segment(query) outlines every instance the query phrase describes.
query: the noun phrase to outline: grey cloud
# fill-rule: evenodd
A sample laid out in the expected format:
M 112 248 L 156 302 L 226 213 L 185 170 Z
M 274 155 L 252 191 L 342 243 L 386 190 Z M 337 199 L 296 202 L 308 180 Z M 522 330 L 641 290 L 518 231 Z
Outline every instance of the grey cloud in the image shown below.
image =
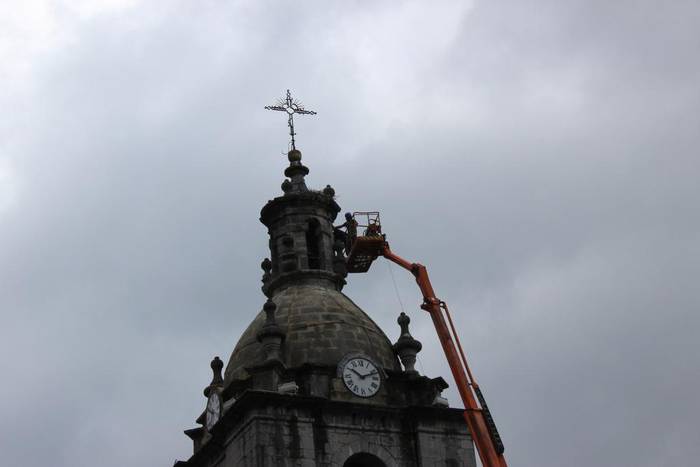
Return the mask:
M 191 427 L 204 402 L 200 392 L 210 379 L 208 363 L 214 354 L 227 358 L 238 337 L 262 303 L 259 262 L 266 254 L 266 231 L 257 220 L 261 204 L 280 192 L 286 139 L 284 118 L 261 110 L 289 87 L 319 116 L 299 122 L 299 139 L 314 187 L 333 185 L 344 210 L 380 209 L 393 249 L 429 266 L 438 293 L 449 302 L 467 350 L 506 441 L 509 462 L 514 465 L 568 465 L 690 466 L 699 455 L 693 422 L 700 416 L 692 392 L 700 380 L 696 338 L 698 326 L 698 174 L 698 7 L 689 1 L 660 6 L 645 2 L 560 2 L 442 3 L 433 8 L 411 3 L 335 7 L 322 4 L 144 5 L 68 22 L 75 39 L 35 57 L 27 92 L 1 95 L 10 110 L 1 122 L 0 160 L 10 161 L 17 187 L 16 202 L 0 214 L 0 305 L 3 320 L 0 363 L 6 383 L 0 390 L 0 441 L 7 465 L 118 465 L 162 465 L 187 456 L 191 448 L 181 430 Z M 367 276 L 353 277 L 346 291 L 395 340 L 400 304 L 387 266 L 377 262 Z M 432 376 L 449 376 L 430 324 L 416 305 L 421 300 L 410 277 L 394 268 L 399 295 L 424 346 L 418 369 Z

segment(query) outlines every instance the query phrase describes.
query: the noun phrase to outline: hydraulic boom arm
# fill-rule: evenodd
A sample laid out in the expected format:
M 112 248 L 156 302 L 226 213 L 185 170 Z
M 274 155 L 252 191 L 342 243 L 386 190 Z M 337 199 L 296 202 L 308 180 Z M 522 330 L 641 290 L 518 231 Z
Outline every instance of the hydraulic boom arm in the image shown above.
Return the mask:
M 388 243 L 384 242 L 381 251 L 381 255 L 410 272 L 414 275 L 423 296 L 423 303 L 420 307 L 430 314 L 456 383 L 459 392 L 465 407 L 464 416 L 478 451 L 483 467 L 508 467 L 503 455 L 504 447 L 480 389 L 473 377 L 470 370 L 446 304 L 437 298 L 429 279 L 426 267 L 417 263 L 411 263 L 393 253 L 390 249 Z

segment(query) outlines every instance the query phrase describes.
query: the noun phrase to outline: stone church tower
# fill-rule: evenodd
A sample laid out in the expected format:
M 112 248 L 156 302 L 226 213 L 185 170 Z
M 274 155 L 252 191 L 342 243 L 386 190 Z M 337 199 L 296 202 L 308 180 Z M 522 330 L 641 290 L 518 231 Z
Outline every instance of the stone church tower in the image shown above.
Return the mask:
M 264 305 L 235 346 L 222 377 L 223 362 L 216 357 L 212 362 L 213 380 L 205 390 L 206 409 L 196 421 L 203 426 L 185 431 L 194 442 L 194 452 L 188 461 L 177 461 L 175 467 L 195 466 L 244 467 L 302 466 L 307 467 L 476 466 L 474 450 L 461 410 L 449 408 L 440 393 L 448 386 L 443 379 L 420 375 L 413 367 L 421 345 L 409 332 L 409 319 L 403 312 L 393 333 L 400 336 L 394 344 L 366 313 L 341 292 L 347 275 L 342 240 L 334 238 L 333 223 L 340 210 L 330 186 L 320 191 L 308 189 L 304 180 L 309 171 L 301 162 L 301 153 L 294 148 L 288 155 L 290 163 L 282 187 L 283 195 L 267 202 L 261 212 L 261 222 L 268 228 L 270 257 L 262 262 Z

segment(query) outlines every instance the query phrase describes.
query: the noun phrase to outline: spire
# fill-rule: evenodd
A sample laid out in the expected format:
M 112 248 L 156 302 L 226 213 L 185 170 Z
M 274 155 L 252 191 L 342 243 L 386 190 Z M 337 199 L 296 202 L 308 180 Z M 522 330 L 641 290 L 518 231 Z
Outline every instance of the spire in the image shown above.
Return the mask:
M 305 180 L 310 170 L 302 162 L 302 154 L 295 144 L 295 131 L 293 118 L 295 114 L 312 115 L 317 113 L 305 109 L 301 103 L 293 99 L 288 90 L 286 99 L 278 101 L 278 105 L 264 107 L 270 110 L 283 111 L 287 114 L 291 140 L 291 148 L 287 154 L 289 164 L 284 171 L 285 179 L 280 186 L 284 194 L 268 201 L 261 211 L 260 221 L 268 227 L 270 255 L 261 265 L 263 272 L 263 293 L 271 298 L 277 289 L 296 284 L 311 284 L 341 290 L 345 282 L 346 272 L 342 250 L 337 248 L 333 223 L 340 209 L 335 200 L 335 190 L 328 185 L 319 191 L 308 187 Z

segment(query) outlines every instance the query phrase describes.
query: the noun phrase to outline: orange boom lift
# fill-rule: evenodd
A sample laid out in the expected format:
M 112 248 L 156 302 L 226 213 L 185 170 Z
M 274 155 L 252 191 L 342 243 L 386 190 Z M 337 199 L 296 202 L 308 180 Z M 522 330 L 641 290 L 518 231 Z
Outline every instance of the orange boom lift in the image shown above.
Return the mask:
M 412 263 L 393 253 L 390 248 L 385 235 L 381 231 L 379 212 L 354 212 L 353 219 L 357 236 L 352 236 L 349 232 L 348 244 L 350 250 L 347 259 L 347 270 L 351 273 L 363 273 L 368 271 L 372 263 L 377 257 L 382 256 L 412 273 L 423 296 L 421 308 L 430 314 L 465 408 L 464 416 L 480 457 L 483 467 L 508 467 L 503 455 L 504 446 L 482 393 L 470 370 L 446 303 L 436 297 L 425 266 L 418 263 Z

